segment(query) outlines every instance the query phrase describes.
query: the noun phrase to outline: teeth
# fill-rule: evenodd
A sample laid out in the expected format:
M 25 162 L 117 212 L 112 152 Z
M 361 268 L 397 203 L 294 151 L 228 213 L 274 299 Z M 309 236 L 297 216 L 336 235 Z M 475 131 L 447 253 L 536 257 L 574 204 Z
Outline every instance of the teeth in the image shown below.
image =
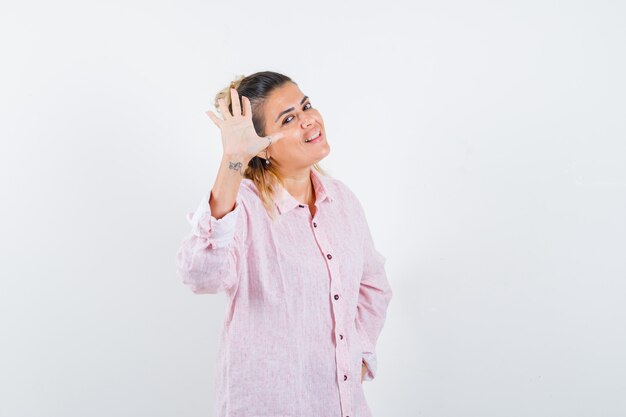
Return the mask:
M 319 132 L 314 136 L 310 138 L 305 140 L 305 142 L 309 142 L 314 139 L 320 136 L 321 135 L 321 131 L 317 131 Z

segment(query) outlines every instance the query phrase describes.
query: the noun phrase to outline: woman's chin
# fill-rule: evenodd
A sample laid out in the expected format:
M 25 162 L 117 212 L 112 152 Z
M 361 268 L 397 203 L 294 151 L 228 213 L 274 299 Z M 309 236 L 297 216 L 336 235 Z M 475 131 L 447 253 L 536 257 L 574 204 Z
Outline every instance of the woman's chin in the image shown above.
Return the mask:
M 320 161 L 326 157 L 330 154 L 330 146 L 328 145 L 326 145 L 324 149 L 324 150 L 316 163 Z

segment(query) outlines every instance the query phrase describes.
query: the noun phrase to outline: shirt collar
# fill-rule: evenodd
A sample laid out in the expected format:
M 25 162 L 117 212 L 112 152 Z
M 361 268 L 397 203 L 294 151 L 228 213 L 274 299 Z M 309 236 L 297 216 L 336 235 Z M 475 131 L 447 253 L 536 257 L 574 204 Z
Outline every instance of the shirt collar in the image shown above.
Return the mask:
M 323 201 L 327 199 L 331 202 L 335 200 L 329 191 L 328 180 L 325 176 L 318 172 L 315 168 L 310 168 L 310 175 L 315 192 L 316 199 L 315 204 L 317 207 Z M 295 199 L 285 188 L 278 184 L 274 201 L 278 208 L 281 215 L 297 207 L 302 204 Z

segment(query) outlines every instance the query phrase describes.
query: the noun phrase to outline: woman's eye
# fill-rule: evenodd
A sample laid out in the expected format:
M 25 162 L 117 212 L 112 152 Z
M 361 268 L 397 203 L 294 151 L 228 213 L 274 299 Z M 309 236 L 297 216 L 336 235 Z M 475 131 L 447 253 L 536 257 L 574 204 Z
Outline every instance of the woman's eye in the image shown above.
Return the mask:
M 285 118 L 283 122 L 283 124 L 289 123 L 293 117 L 294 116 L 288 116 L 290 117 Z M 304 107 L 305 109 L 306 110 L 307 110 L 313 107 L 312 106 L 310 102 L 307 102 Z

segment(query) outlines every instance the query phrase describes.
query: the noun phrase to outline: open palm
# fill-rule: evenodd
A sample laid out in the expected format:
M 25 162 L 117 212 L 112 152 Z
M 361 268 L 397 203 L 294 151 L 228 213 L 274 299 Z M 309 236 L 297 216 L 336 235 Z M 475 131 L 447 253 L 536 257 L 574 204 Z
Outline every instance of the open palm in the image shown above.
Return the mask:
M 271 135 L 271 142 L 269 136 L 261 137 L 257 134 L 252 121 L 252 111 L 250 102 L 247 97 L 242 96 L 243 110 L 242 111 L 237 90 L 231 87 L 232 115 L 223 98 L 218 99 L 219 110 L 223 118 L 221 119 L 209 109 L 206 113 L 221 131 L 223 149 L 225 155 L 232 155 L 243 156 L 249 160 L 271 144 L 276 142 L 284 136 L 280 133 Z

